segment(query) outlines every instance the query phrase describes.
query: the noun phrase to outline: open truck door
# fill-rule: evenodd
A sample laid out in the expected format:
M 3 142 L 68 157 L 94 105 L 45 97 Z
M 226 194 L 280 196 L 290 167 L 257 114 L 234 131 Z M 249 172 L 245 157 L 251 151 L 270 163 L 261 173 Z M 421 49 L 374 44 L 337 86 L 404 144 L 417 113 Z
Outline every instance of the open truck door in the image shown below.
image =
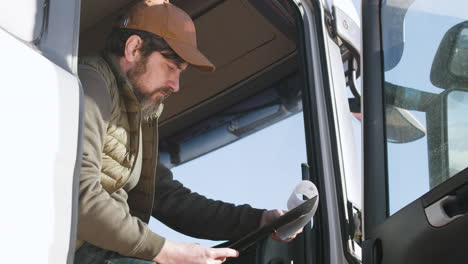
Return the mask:
M 297 160 L 293 170 L 282 173 L 281 177 L 295 178 L 305 180 L 312 181 L 319 189 L 320 201 L 313 227 L 307 224 L 302 234 L 288 244 L 272 240 L 269 235 L 259 232 L 256 240 L 250 236 L 241 241 L 229 241 L 227 245 L 231 245 L 242 251 L 240 258 L 228 260 L 228 263 L 289 263 L 360 263 L 360 246 L 361 176 L 359 169 L 359 158 L 355 140 L 360 138 L 359 133 L 354 132 L 352 121 L 359 122 L 353 118 L 352 110 L 359 114 L 360 94 L 355 78 L 359 74 L 360 30 L 359 18 L 352 1 L 288 1 L 252 0 L 248 1 L 217 1 L 215 6 L 206 1 L 198 1 L 198 6 L 203 8 L 204 12 L 194 12 L 194 21 L 197 26 L 200 47 L 210 47 L 213 51 L 217 46 L 230 47 L 218 56 L 225 56 L 248 43 L 255 45 L 239 54 L 239 58 L 220 68 L 214 74 L 221 82 L 215 83 L 197 73 L 187 72 L 182 90 L 187 91 L 199 81 L 205 82 L 204 87 L 220 90 L 216 96 L 204 95 L 203 101 L 183 109 L 184 101 L 176 101 L 189 93 L 181 93 L 168 99 L 166 106 L 178 108 L 164 112 L 173 116 L 162 116 L 160 127 L 161 160 L 166 166 L 174 169 L 186 162 L 196 162 L 198 157 L 235 142 L 295 114 L 304 123 L 296 127 L 306 146 L 306 155 Z M 254 178 L 265 177 L 265 181 L 277 183 L 275 173 L 268 174 L 271 168 L 280 169 L 280 161 L 266 164 Z M 195 2 L 173 1 L 189 13 L 193 13 Z M 261 164 L 267 148 L 263 147 L 249 170 Z M 288 141 L 293 135 L 292 130 L 289 135 L 268 143 L 274 145 Z M 236 180 L 252 186 L 253 180 L 242 180 L 241 176 L 236 176 Z M 227 176 L 226 170 L 235 170 L 227 165 L 217 175 Z M 222 21 L 229 30 L 219 32 L 219 25 Z M 245 146 L 243 153 L 253 152 L 253 146 Z M 246 186 L 236 194 L 248 195 Z M 281 192 L 290 192 L 289 188 L 280 185 Z M 267 197 L 280 195 L 270 190 Z M 243 28 L 238 25 L 241 21 L 250 25 Z M 232 38 L 240 43 L 232 47 Z M 86 29 L 81 40 L 85 42 L 87 33 Z M 267 58 L 269 62 L 259 67 L 255 64 L 264 63 Z M 234 83 L 223 82 L 236 77 Z M 250 36 L 251 28 L 259 28 Z M 285 147 L 280 155 L 288 155 Z M 235 164 L 242 164 L 239 157 Z M 100 27 L 91 26 L 90 31 Z M 219 19 L 230 16 L 230 20 Z M 218 35 L 216 41 L 209 40 Z M 209 191 L 202 193 L 210 197 Z M 350 102 L 357 104 L 351 108 Z M 220 38 L 218 34 L 227 34 Z M 292 152 L 302 151 L 298 148 Z M 244 172 L 237 175 L 250 174 Z
M 302 165 L 303 180 L 310 180 L 317 185 L 320 195 L 320 202 L 313 226 L 307 225 L 302 234 L 288 245 L 283 243 L 274 243 L 270 240 L 259 241 L 252 262 L 231 260 L 234 263 L 361 263 L 361 231 L 360 218 L 362 205 L 361 194 L 361 179 L 358 150 L 355 144 L 360 138 L 359 131 L 354 131 L 352 121 L 359 123 L 353 115 L 360 115 L 360 92 L 356 79 L 360 72 L 361 32 L 359 18 L 352 1 L 294 1 L 295 18 L 298 33 L 297 42 L 298 47 L 299 83 L 301 90 L 307 151 L 307 163 Z M 289 1 L 278 1 L 286 5 Z
M 468 43 L 467 2 L 462 0 L 449 2 L 412 0 L 363 1 L 363 111 L 364 127 L 363 131 L 364 179 L 364 223 L 363 264 L 412 263 L 464 263 L 468 258 L 466 247 L 468 240 L 468 169 L 468 143 L 466 136 L 468 129 Z

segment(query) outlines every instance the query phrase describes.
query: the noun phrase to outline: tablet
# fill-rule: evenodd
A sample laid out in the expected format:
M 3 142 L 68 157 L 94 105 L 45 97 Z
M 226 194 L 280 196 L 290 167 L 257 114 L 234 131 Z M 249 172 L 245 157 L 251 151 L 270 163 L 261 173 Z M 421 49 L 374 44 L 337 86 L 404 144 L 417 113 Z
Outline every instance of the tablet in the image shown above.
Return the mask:
M 254 245 L 259 241 L 266 238 L 280 228 L 285 225 L 299 218 L 304 215 L 308 214 L 314 207 L 317 201 L 318 196 L 316 196 L 311 199 L 307 200 L 303 203 L 291 210 L 287 212 L 283 215 L 277 219 L 270 223 L 249 233 L 243 237 L 238 240 L 234 241 L 229 241 L 225 243 L 215 246 L 215 248 L 228 247 L 237 250 L 241 254 L 249 248 Z

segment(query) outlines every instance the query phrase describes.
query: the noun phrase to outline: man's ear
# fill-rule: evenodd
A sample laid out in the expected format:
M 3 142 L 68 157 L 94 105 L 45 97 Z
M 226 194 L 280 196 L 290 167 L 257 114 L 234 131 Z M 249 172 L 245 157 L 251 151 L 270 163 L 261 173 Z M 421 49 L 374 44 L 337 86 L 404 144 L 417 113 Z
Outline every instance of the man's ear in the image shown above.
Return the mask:
M 127 40 L 125 45 L 124 56 L 126 60 L 130 63 L 133 63 L 139 60 L 140 53 L 139 49 L 141 46 L 143 41 L 142 40 L 138 35 L 131 35 Z

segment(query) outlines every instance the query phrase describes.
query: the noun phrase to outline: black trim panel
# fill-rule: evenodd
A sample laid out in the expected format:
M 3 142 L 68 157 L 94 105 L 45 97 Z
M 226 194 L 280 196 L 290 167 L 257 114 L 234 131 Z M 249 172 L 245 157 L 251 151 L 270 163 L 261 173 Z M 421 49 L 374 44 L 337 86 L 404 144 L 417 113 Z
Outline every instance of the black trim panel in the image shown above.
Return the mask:
M 380 0 L 367 0 L 362 3 L 363 60 L 363 136 L 364 140 L 363 145 L 364 175 L 364 206 L 365 210 L 364 223 L 365 240 L 373 237 L 375 227 L 382 223 L 388 215 L 387 184 L 386 144 L 384 116 L 383 77 L 383 58 L 381 42 L 380 11 Z
M 376 236 L 381 240 L 382 250 L 382 262 L 368 262 L 367 258 L 363 263 L 368 264 L 386 264 L 407 263 L 416 264 L 437 263 L 452 264 L 465 263 L 468 258 L 468 252 L 465 247 L 468 242 L 468 216 L 465 215 L 442 227 L 438 228 L 432 227 L 428 222 L 422 201 L 419 199 L 410 204 L 387 219 L 384 225 L 380 225 L 375 231 Z
M 444 197 L 452 194 L 461 186 L 468 184 L 468 168 L 465 168 L 464 170 L 458 173 L 449 179 L 445 181 L 427 193 L 421 198 L 423 206 L 426 207 L 430 205 Z
M 313 246 L 311 250 L 312 254 L 307 254 L 305 259 L 313 261 L 310 263 L 330 263 L 331 256 L 329 247 L 330 243 L 330 237 L 328 236 L 329 224 L 326 195 L 321 192 L 325 189 L 325 185 L 322 179 L 324 174 L 326 157 L 323 156 L 320 133 L 320 120 L 318 108 L 318 99 L 314 91 L 319 84 L 323 90 L 324 84 L 324 76 L 321 67 L 315 68 L 322 65 L 326 67 L 321 58 L 315 58 L 312 54 L 313 43 L 323 50 L 324 39 L 316 25 L 321 23 L 320 5 L 319 1 L 312 1 L 312 10 L 313 16 L 307 19 L 315 19 L 313 23 L 316 27 L 317 32 L 315 36 L 308 35 L 311 30 L 308 24 L 304 23 L 301 18 L 301 27 L 298 31 L 299 44 L 299 57 L 303 59 L 302 63 L 304 66 L 302 69 L 305 79 L 303 94 L 303 106 L 304 122 L 306 134 L 306 139 L 310 180 L 316 184 L 318 189 L 321 194 L 318 210 L 314 218 L 314 226 L 311 232 L 307 232 L 305 241 Z

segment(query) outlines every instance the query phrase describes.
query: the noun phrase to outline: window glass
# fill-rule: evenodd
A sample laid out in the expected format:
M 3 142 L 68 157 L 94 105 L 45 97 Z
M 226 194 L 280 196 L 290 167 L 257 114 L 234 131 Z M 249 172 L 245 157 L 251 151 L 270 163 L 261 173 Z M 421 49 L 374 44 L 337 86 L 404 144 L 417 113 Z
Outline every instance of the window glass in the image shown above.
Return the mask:
M 453 175 L 462 170 L 467 166 L 468 152 L 468 140 L 466 140 L 466 135 L 468 135 L 468 118 L 466 118 L 466 113 L 468 113 L 468 92 L 455 90 L 447 94 L 447 121 L 448 125 L 447 129 L 448 147 L 449 174 Z
M 307 162 L 303 117 L 302 112 L 285 119 L 231 144 L 172 169 L 175 178 L 192 190 L 213 199 L 239 204 L 249 204 L 254 207 L 264 209 L 287 209 L 286 203 L 295 185 L 302 179 L 301 164 Z M 188 237 L 171 230 L 152 217 L 149 227 L 155 232 L 173 241 L 199 243 L 206 246 L 211 246 L 221 243 L 217 241 L 207 241 Z
M 382 3 L 382 25 L 384 58 L 385 102 L 385 114 L 387 145 L 389 199 L 390 214 L 394 213 L 464 168 L 468 165 L 468 147 L 453 133 L 462 127 L 466 130 L 467 122 L 452 122 L 454 119 L 461 121 L 460 113 L 466 113 L 466 101 L 460 98 L 459 102 L 464 106 L 456 107 L 452 106 L 452 101 L 463 96 L 468 88 L 468 77 L 466 64 L 468 60 L 467 45 L 467 33 L 468 2 L 463 0 L 447 2 L 432 0 L 389 0 Z M 463 90 L 456 94 L 454 90 Z

